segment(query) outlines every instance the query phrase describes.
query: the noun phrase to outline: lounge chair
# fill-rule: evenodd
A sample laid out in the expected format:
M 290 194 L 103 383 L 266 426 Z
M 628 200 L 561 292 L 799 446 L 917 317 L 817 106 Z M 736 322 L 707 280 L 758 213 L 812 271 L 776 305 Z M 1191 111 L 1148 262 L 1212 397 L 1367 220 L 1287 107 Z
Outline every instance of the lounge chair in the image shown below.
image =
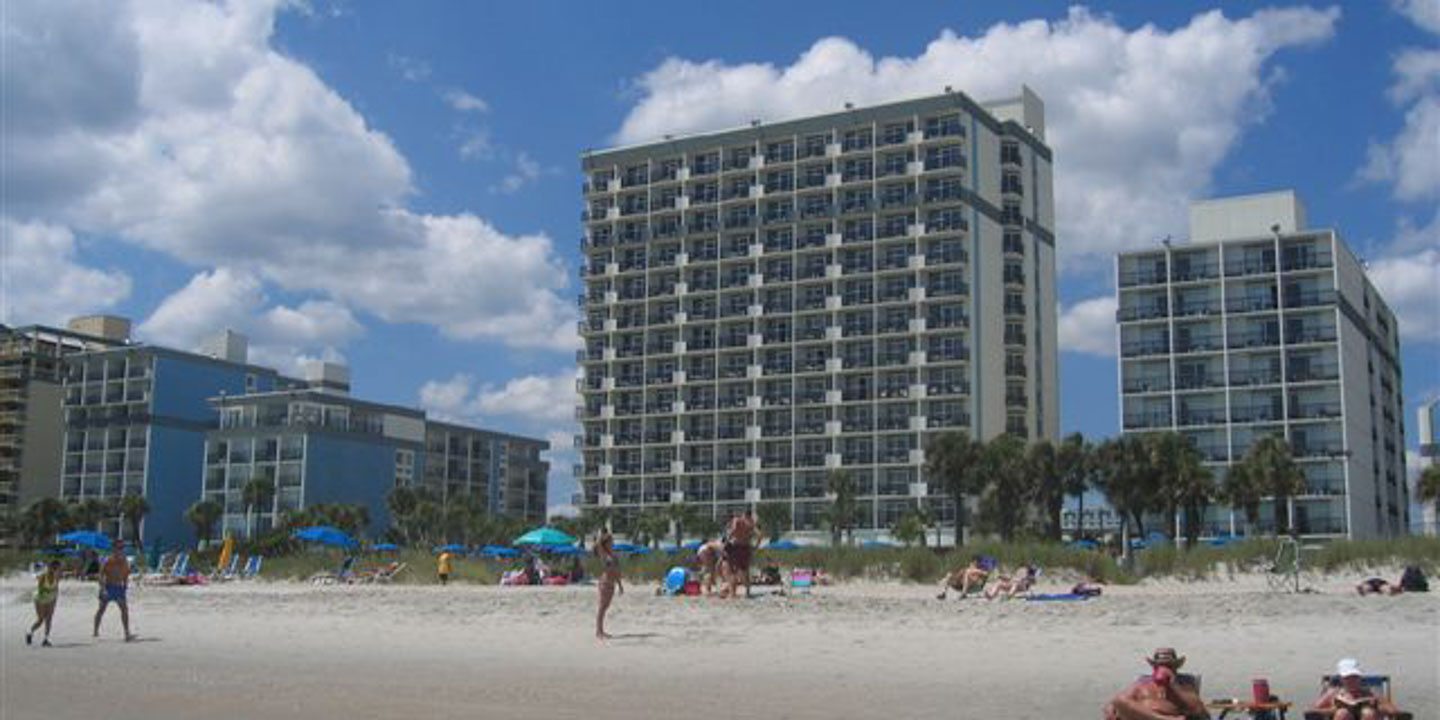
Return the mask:
M 1364 675 L 1362 679 L 1362 684 L 1376 694 L 1393 702 L 1393 698 L 1390 677 L 1386 675 Z M 1322 677 L 1319 692 L 1323 693 L 1332 688 L 1340 686 L 1340 678 L 1336 675 L 1326 675 Z M 1329 720 L 1329 715 L 1323 712 L 1305 711 L 1303 716 L 1305 720 Z M 1392 716 L 1394 720 L 1413 720 L 1413 713 L 1407 712 L 1401 712 Z
M 808 568 L 797 568 L 792 569 L 790 573 L 790 588 L 798 594 L 810 594 L 815 583 L 814 572 Z
M 407 568 L 407 564 L 402 562 L 395 562 L 365 574 L 358 579 L 359 582 L 388 584 L 393 581 L 396 576 Z
M 155 568 L 139 577 L 142 583 L 147 583 L 169 577 L 179 557 L 178 553 L 164 553 L 156 564 Z
M 240 574 L 240 579 L 255 579 L 259 575 L 263 561 L 263 556 L 259 555 L 252 555 L 247 561 Z
M 223 569 L 218 567 L 212 575 L 212 579 L 223 581 L 234 580 L 238 578 L 238 571 L 240 555 L 237 553 L 232 555 L 227 566 Z

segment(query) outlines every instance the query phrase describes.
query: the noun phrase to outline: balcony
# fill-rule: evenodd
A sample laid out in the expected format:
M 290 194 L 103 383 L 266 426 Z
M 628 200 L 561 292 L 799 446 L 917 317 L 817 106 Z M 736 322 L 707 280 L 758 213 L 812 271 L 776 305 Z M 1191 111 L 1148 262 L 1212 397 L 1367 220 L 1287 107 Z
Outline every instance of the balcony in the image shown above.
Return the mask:
M 1171 278 L 1173 282 L 1187 282 L 1212 279 L 1219 277 L 1219 266 L 1215 263 L 1190 263 L 1176 262 L 1171 269 Z
M 1308 307 L 1334 304 L 1337 299 L 1336 291 L 1330 289 L 1318 289 L 1293 292 L 1286 292 L 1284 296 L 1284 303 L 1286 308 Z
M 1177 390 L 1190 390 L 1223 387 L 1225 383 L 1223 374 L 1217 372 L 1205 374 L 1194 374 L 1180 373 L 1175 380 L 1175 386 Z
M 1178 318 L 1180 317 L 1203 316 L 1214 314 L 1220 312 L 1220 303 L 1218 299 L 1198 300 L 1187 301 L 1182 298 L 1176 304 L 1173 315 Z
M 1224 408 L 1202 408 L 1200 409 L 1182 409 L 1178 416 L 1178 425 L 1183 427 L 1190 426 L 1223 424 L 1227 421 Z
M 1171 414 L 1167 411 L 1151 411 L 1147 412 L 1126 413 L 1124 417 L 1124 429 L 1129 430 L 1135 429 L 1166 428 L 1171 427 Z
M 1249 275 L 1274 274 L 1276 270 L 1276 265 L 1273 258 L 1247 258 L 1239 260 L 1227 260 L 1225 267 L 1225 276 L 1230 277 L 1237 277 Z
M 1239 297 L 1230 297 L 1226 299 L 1226 311 L 1232 313 L 1242 313 L 1257 312 L 1276 309 L 1278 304 L 1274 296 L 1243 296 Z
M 1124 393 L 1131 394 L 1168 391 L 1172 388 L 1168 374 L 1142 377 L 1126 377 L 1123 383 Z
M 1293 403 L 1290 408 L 1290 420 L 1326 419 L 1339 418 L 1342 413 L 1341 403 L 1337 402 L 1315 402 L 1305 403 Z
M 1287 374 L 1289 382 L 1310 382 L 1333 381 L 1338 379 L 1338 363 L 1325 363 L 1303 366 L 1290 366 Z
M 1168 339 L 1162 338 L 1122 342 L 1121 357 L 1139 357 L 1168 354 L 1170 350 Z
M 1299 254 L 1285 253 L 1283 264 L 1283 269 L 1287 272 L 1314 269 L 1321 269 L 1333 267 L 1333 259 L 1329 253 L 1303 253 Z
M 1281 379 L 1279 369 L 1232 369 L 1230 373 L 1230 384 L 1234 386 L 1244 386 L 1274 384 L 1280 383 Z
M 1279 333 L 1272 331 L 1247 331 L 1245 332 L 1232 333 L 1228 336 L 1227 343 L 1229 348 L 1275 347 L 1279 345 Z
M 1119 308 L 1116 312 L 1118 321 L 1123 322 L 1127 321 L 1163 318 L 1167 316 L 1168 310 L 1166 303 L 1160 302 L 1150 305 L 1143 305 Z
M 1272 403 L 1262 403 L 1245 406 L 1231 406 L 1231 421 L 1238 423 L 1253 423 L 1262 422 L 1266 423 L 1277 422 L 1281 419 L 1279 409 Z
M 1121 288 L 1127 288 L 1147 285 L 1162 284 L 1166 282 L 1166 277 L 1163 272 L 1152 269 L 1123 272 L 1119 273 L 1118 281 Z M 1005 251 L 1010 251 L 1008 242 Z M 1020 252 L 1024 249 L 1021 248 L 1015 252 Z
M 1199 336 L 1193 335 L 1187 338 L 1182 335 L 1176 339 L 1174 352 L 1179 353 L 1191 353 L 1220 351 L 1223 346 L 1221 334 L 1217 333 L 1209 335 Z

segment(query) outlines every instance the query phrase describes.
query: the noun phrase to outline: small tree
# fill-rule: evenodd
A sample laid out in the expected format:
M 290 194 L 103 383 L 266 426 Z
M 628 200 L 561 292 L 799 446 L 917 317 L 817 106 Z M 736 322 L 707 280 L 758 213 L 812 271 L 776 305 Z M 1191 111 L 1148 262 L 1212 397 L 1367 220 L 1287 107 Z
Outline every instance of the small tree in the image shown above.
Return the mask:
M 242 487 L 242 501 L 246 504 L 247 514 L 247 527 L 246 536 L 253 539 L 255 535 L 255 517 L 258 509 L 271 506 L 275 492 L 275 486 L 273 481 L 267 478 L 253 478 Z
M 202 500 L 193 504 L 187 509 L 185 516 L 195 529 L 197 537 L 202 544 L 213 537 L 215 527 L 223 513 L 225 509 L 219 503 L 212 500 Z
M 1084 538 L 1084 521 L 1085 495 L 1091 488 L 1097 463 L 1093 446 L 1088 443 L 1080 433 L 1073 433 L 1065 438 L 1057 452 L 1057 463 L 1059 467 L 1064 494 L 1077 497 L 1076 526 L 1075 539 Z
M 1156 477 L 1150 462 L 1150 457 L 1144 438 L 1135 436 L 1123 436 L 1105 442 L 1097 451 L 1100 474 L 1100 486 L 1111 506 L 1125 519 L 1134 523 L 1140 536 L 1145 536 L 1144 514 L 1157 508 L 1157 488 Z
M 900 516 L 891 529 L 892 535 L 899 541 L 908 547 L 918 542 L 923 547 L 925 542 L 927 527 L 919 512 L 913 510 Z
M 852 535 L 857 510 L 856 487 L 853 479 L 849 473 L 842 470 L 834 470 L 827 476 L 827 492 L 831 499 L 830 505 L 824 512 L 824 516 L 831 533 L 832 546 L 838 546 L 843 536 Z
M 1012 540 L 1024 519 L 1026 511 L 1034 495 L 1034 476 L 1028 460 L 1024 441 L 1016 436 L 1007 434 L 998 437 L 986 445 L 980 466 L 987 483 L 981 499 L 982 519 L 999 533 L 1003 541 L 1008 542 Z
M 1437 517 L 1440 517 L 1440 465 L 1433 464 L 1428 466 L 1421 472 L 1416 481 L 1415 498 L 1418 503 L 1422 504 L 1429 503 L 1435 506 Z
M 120 501 L 121 514 L 129 525 L 131 538 L 136 544 L 141 544 L 141 526 L 143 519 L 151 509 L 144 495 L 134 494 L 127 494 Z
M 631 529 L 632 540 L 641 545 L 658 546 L 659 542 L 667 533 L 669 529 L 669 519 L 663 510 L 648 509 L 641 512 L 636 518 Z
M 678 548 L 682 545 L 687 527 L 691 527 L 698 516 L 698 512 L 693 505 L 690 505 L 683 503 L 672 503 L 665 508 L 665 514 L 672 527 L 674 538 L 674 546 Z
M 762 533 L 771 542 L 779 541 L 789 529 L 792 521 L 792 515 L 789 502 L 763 502 L 758 505 L 757 512 L 757 520 Z
M 21 521 L 21 526 L 25 536 L 32 545 L 42 545 L 48 543 L 57 535 L 65 530 L 69 521 L 69 510 L 64 502 L 56 498 L 47 497 L 34 501 L 25 507 Z

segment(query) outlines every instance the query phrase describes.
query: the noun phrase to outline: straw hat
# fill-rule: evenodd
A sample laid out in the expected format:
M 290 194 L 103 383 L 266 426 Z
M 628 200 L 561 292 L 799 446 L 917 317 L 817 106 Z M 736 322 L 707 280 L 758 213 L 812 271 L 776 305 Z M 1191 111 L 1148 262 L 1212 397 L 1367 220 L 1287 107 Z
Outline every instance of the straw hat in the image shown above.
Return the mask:
M 1186 658 L 1177 654 L 1174 648 L 1165 647 L 1156 649 L 1150 658 L 1145 659 L 1152 666 L 1163 666 L 1168 667 L 1173 670 L 1179 670 L 1185 662 Z

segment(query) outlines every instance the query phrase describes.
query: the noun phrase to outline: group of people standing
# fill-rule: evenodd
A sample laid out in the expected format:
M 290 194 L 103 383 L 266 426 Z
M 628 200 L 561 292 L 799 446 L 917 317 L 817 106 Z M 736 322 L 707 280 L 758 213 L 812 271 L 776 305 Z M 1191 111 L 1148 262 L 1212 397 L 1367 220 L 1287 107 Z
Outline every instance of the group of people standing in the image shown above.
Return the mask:
M 697 550 L 696 559 L 704 575 L 704 587 L 707 594 L 716 594 L 715 587 L 718 579 L 722 587 L 717 595 L 723 598 L 737 597 L 742 586 L 746 597 L 750 597 L 751 583 L 751 564 L 755 548 L 762 539 L 753 513 L 747 510 L 731 516 L 721 539 L 703 542 Z M 605 618 L 617 592 L 623 596 L 624 586 L 612 533 L 607 529 L 602 531 L 594 546 L 594 552 L 601 562 L 601 570 L 597 583 L 599 595 L 596 623 L 596 639 L 603 640 L 613 637 L 605 631 Z
M 124 636 L 127 642 L 136 639 L 130 630 L 127 595 L 130 575 L 130 564 L 124 553 L 124 542 L 117 540 L 112 546 L 111 552 L 100 564 L 97 576 L 99 586 L 98 607 L 94 617 L 93 637 L 98 637 L 101 623 L 105 613 L 112 602 L 119 608 Z M 50 638 L 54 614 L 58 601 L 62 568 L 59 560 L 51 560 L 37 577 L 37 586 L 34 596 L 36 619 L 24 637 L 27 645 L 33 644 L 35 633 L 43 628 L 41 647 L 51 647 Z

